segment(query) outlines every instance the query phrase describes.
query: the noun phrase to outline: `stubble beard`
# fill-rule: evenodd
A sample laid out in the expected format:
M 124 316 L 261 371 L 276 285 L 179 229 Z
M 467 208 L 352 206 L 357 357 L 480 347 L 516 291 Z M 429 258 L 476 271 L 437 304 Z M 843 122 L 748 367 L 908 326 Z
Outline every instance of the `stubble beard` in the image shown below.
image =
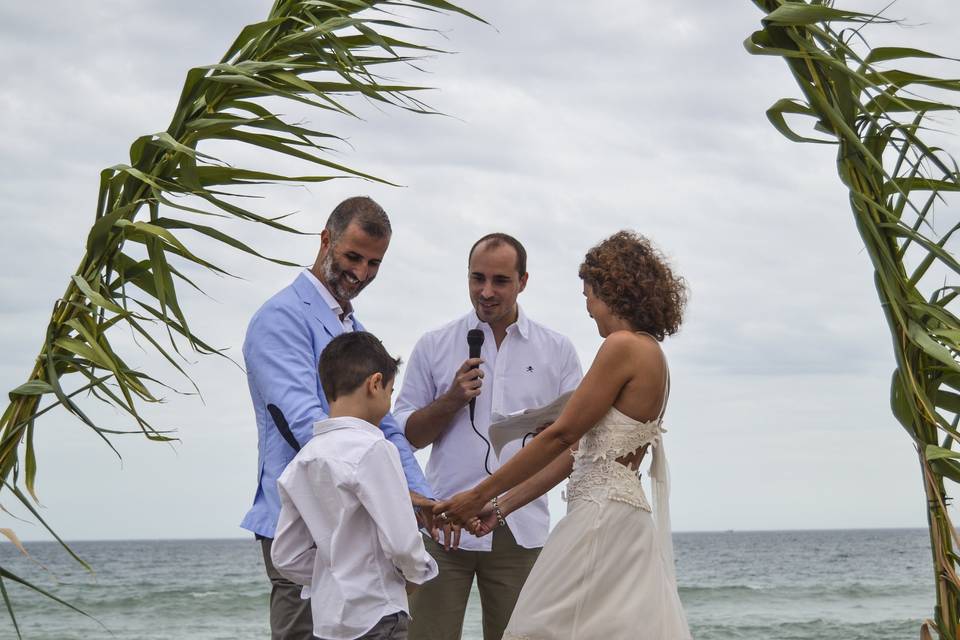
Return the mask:
M 357 286 L 351 290 L 344 287 L 342 281 L 345 271 L 341 269 L 334 259 L 334 254 L 332 246 L 331 249 L 321 263 L 321 270 L 327 285 L 336 299 L 341 302 L 348 302 L 355 298 L 370 282 L 372 278 L 362 282 L 358 282 Z
M 486 310 L 480 305 L 480 301 L 478 298 L 474 303 L 475 313 L 482 322 L 492 325 L 507 321 L 513 318 L 516 309 L 516 305 L 508 309 L 502 300 L 498 301 L 496 310 Z

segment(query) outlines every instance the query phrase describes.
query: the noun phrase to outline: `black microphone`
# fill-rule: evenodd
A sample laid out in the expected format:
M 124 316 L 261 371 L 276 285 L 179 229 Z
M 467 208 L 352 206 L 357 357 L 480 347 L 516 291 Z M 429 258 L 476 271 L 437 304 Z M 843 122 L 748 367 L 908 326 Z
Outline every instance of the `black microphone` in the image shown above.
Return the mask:
M 482 330 L 478 329 L 470 329 L 467 335 L 467 342 L 469 346 L 469 359 L 479 358 L 481 353 L 481 348 L 484 341 L 484 334 Z M 469 403 L 469 413 L 472 424 L 474 419 L 475 405 L 476 399 L 474 396 Z

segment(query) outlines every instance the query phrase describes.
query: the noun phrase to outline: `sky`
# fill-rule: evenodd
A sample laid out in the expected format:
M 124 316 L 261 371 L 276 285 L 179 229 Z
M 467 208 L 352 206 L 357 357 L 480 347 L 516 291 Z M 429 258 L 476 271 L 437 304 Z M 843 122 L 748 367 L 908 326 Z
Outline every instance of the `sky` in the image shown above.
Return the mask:
M 395 354 L 406 357 L 420 334 L 468 311 L 466 253 L 475 239 L 492 230 L 512 233 L 527 245 L 531 280 L 519 301 L 531 317 L 571 337 L 586 369 L 601 341 L 584 307 L 576 270 L 586 249 L 622 227 L 652 237 L 690 286 L 690 301 L 682 331 L 665 342 L 674 384 L 666 421 L 673 486 L 673 524 L 676 531 L 925 527 L 924 499 L 915 449 L 889 411 L 889 382 L 894 363 L 871 272 L 835 170 L 834 148 L 790 143 L 769 126 L 763 111 L 777 99 L 799 94 L 782 60 L 747 55 L 742 45 L 762 16 L 749 1 L 696 0 L 678 3 L 607 0 L 592 4 L 492 1 L 464 3 L 490 22 L 417 14 L 417 23 L 442 30 L 421 37 L 452 52 L 394 72 L 396 77 L 436 88 L 423 97 L 443 115 L 427 116 L 355 102 L 358 120 L 283 104 L 280 112 L 346 138 L 335 159 L 403 185 L 395 187 L 356 180 L 260 190 L 256 208 L 318 232 L 335 203 L 356 193 L 374 196 L 391 215 L 395 233 L 379 276 L 355 303 L 358 316 Z M 0 217 L 0 387 L 10 390 L 26 380 L 54 301 L 77 266 L 94 212 L 100 169 L 124 161 L 135 137 L 166 129 L 187 69 L 215 62 L 243 26 L 267 16 L 269 1 L 66 2 L 57 0 L 39 9 L 27 2 L 0 5 L 0 54 L 6 73 L 0 89 Z M 38 424 L 38 486 L 43 515 L 65 539 L 243 537 L 238 524 L 252 501 L 256 480 L 256 430 L 243 370 L 225 359 L 187 354 L 188 370 L 202 391 L 202 398 L 167 393 L 165 403 L 146 412 L 159 426 L 176 427 L 179 442 L 164 446 L 133 435 L 116 438 L 122 461 L 89 430 L 65 413 L 52 412 Z M 202 253 L 240 278 L 195 273 L 209 297 L 181 293 L 196 332 L 238 361 L 247 320 L 260 305 L 298 272 L 183 236 Z M 871 29 L 871 41 L 960 54 L 953 40 L 960 10 L 929 0 L 902 0 L 889 10 L 908 24 Z M 267 254 L 307 265 L 319 248 L 316 236 L 294 237 L 241 225 L 225 227 Z M 309 167 L 247 150 L 207 146 L 239 166 L 303 175 Z M 152 355 L 117 333 L 126 360 L 184 389 L 190 388 Z M 0 527 L 12 526 L 25 540 L 47 539 L 41 528 L 1 515 Z M 129 429 L 121 414 L 97 410 L 107 425 Z M 847 6 L 868 10 L 882 3 L 850 1 Z M 554 520 L 564 505 L 552 494 Z

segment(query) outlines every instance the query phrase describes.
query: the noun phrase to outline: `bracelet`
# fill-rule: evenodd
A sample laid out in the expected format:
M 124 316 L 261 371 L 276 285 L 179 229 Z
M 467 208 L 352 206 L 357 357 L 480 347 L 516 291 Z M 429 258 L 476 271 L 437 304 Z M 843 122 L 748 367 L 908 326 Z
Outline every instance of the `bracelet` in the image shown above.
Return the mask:
M 498 521 L 498 525 L 501 527 L 506 526 L 506 522 L 503 515 L 498 502 L 498 497 L 494 497 L 491 501 L 494 508 L 495 514 Z

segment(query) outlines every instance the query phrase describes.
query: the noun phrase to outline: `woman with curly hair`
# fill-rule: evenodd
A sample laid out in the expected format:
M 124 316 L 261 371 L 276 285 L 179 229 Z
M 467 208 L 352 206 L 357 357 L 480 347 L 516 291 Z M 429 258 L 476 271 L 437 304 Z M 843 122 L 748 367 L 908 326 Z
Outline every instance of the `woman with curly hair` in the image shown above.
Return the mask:
M 578 640 L 639 638 L 653 640 L 686 640 L 690 634 L 676 587 L 668 506 L 669 484 L 661 427 L 669 390 L 669 372 L 659 342 L 679 329 L 686 300 L 686 285 L 645 237 L 622 230 L 590 249 L 580 267 L 587 310 L 604 340 L 591 367 L 557 419 L 488 479 L 434 507 L 440 519 L 463 524 L 480 535 L 504 524 L 504 516 L 544 493 L 569 475 L 567 515 L 555 526 L 525 584 L 504 635 L 504 640 Z M 654 506 L 647 499 L 635 469 L 649 446 L 654 448 L 650 470 Z

